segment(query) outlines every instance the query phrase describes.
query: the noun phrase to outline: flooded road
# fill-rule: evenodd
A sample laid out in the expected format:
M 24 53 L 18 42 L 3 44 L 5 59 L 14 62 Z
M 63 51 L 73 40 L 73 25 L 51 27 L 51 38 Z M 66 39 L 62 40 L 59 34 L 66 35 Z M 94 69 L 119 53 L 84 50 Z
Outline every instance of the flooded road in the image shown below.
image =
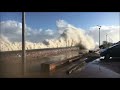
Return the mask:
M 120 66 L 120 62 L 116 63 L 118 64 L 113 63 L 109 63 L 109 65 L 105 65 L 108 64 L 108 63 L 105 64 L 98 59 L 97 59 L 93 61 L 88 63 L 83 70 L 79 72 L 79 70 L 75 72 L 75 73 L 70 75 L 69 77 L 74 78 L 120 78 L 120 72 L 118 73 L 119 72 L 115 72 L 120 69 L 119 66 Z M 111 67 L 115 64 L 117 66 L 113 67 Z M 117 68 L 115 69 L 113 71 L 113 68 Z
M 27 57 L 26 64 L 27 62 L 26 67 L 26 77 L 37 77 L 35 76 L 40 77 L 44 77 L 44 75 L 47 75 L 48 78 L 48 73 L 45 73 L 41 72 L 41 63 L 47 62 L 50 61 L 58 61 L 67 60 L 65 59 L 70 58 L 78 55 L 79 54 L 78 51 L 71 51 L 69 52 L 64 52 L 64 53 L 52 56 L 43 57 L 31 58 Z M 5 59 L 1 60 L 0 61 L 0 77 L 23 77 L 22 72 L 22 62 L 21 57 L 18 57 L 18 58 L 14 60 L 11 58 L 10 58 L 6 60 Z
M 120 70 L 120 62 L 113 63 L 109 63 L 109 66 L 108 63 L 104 64 L 104 62 L 101 62 L 100 59 L 97 59 L 87 63 L 85 61 L 85 64 L 84 62 L 82 66 L 77 69 L 77 70 L 70 74 L 66 74 L 66 71 L 75 64 L 73 64 L 73 63 L 58 70 L 55 71 L 57 72 L 54 72 L 50 73 L 50 77 L 53 78 L 120 78 L 120 72 L 117 72 L 117 70 Z M 117 65 L 113 67 L 112 67 L 113 65 Z
M 120 78 L 120 62 L 118 59 L 117 63 L 115 60 L 106 62 L 107 61 L 100 61 L 100 59 L 97 59 L 89 60 L 89 58 L 84 58 L 83 57 L 84 61 L 80 66 L 81 61 L 80 63 L 81 60 L 79 60 L 75 62 L 69 64 L 57 69 L 50 72 L 45 72 L 41 71 L 41 63 L 47 62 L 50 61 L 58 61 L 67 60 L 65 59 L 70 58 L 79 55 L 78 51 L 73 51 L 69 52 L 65 52 L 65 53 L 54 56 L 44 57 L 40 57 L 32 59 L 27 59 L 26 72 L 24 76 L 22 75 L 21 68 L 21 61 L 20 59 L 12 61 L 6 61 L 0 60 L 0 77 L 17 78 L 15 77 L 20 78 L 22 77 L 27 78 Z M 75 66 L 76 65 L 80 67 L 75 70 L 75 71 L 69 74 L 66 72 L 71 68 Z

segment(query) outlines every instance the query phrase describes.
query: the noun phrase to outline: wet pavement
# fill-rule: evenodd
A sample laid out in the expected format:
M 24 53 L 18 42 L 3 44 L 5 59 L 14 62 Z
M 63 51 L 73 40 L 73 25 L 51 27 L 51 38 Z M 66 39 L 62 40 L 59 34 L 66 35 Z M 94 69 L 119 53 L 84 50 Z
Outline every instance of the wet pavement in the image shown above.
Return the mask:
M 59 68 L 54 71 L 50 72 L 46 72 L 36 73 L 37 74 L 33 73 L 32 73 L 28 76 L 25 77 L 29 77 L 38 78 L 36 77 L 45 78 L 120 78 L 120 72 L 116 72 L 120 70 L 120 62 L 110 62 L 100 61 L 100 59 L 97 59 L 86 63 L 85 61 L 82 66 L 81 66 L 76 70 L 70 74 L 67 73 L 67 69 L 68 70 L 72 67 L 80 62 L 81 61 L 78 61 L 74 63 L 68 64 L 70 65 L 66 65 L 63 67 Z
M 80 66 L 80 60 L 77 61 L 69 64 L 57 69 L 50 72 L 42 72 L 41 69 L 41 63 L 43 63 L 49 61 L 58 61 L 65 60 L 65 59 L 73 57 L 78 55 L 78 52 L 74 52 L 69 52 L 54 56 L 48 57 L 39 58 L 35 59 L 27 60 L 26 71 L 27 69 L 27 71 L 23 77 L 22 75 L 21 68 L 21 64 L 20 60 L 16 60 L 16 62 L 12 63 L 14 62 L 6 61 L 7 62 L 0 61 L 0 77 L 14 78 L 18 77 L 17 78 L 25 77 L 26 78 L 120 78 L 120 59 L 117 60 L 113 59 L 109 61 L 100 61 L 100 59 L 95 59 L 91 60 L 88 58 L 82 58 L 85 60 Z M 79 67 L 76 70 L 69 74 L 66 72 L 71 68 L 75 66 L 76 65 Z
M 117 65 L 115 67 L 117 68 L 113 70 L 112 67 L 113 69 L 112 65 L 115 63 L 109 63 L 109 65 L 108 66 L 103 63 L 104 62 L 99 61 L 99 59 L 97 59 L 93 61 L 88 63 L 82 71 L 79 71 L 79 69 L 74 73 L 69 76 L 69 77 L 76 78 L 120 78 L 120 71 L 119 73 L 115 71 L 118 70 L 120 69 L 119 67 L 120 65 L 120 62 L 114 65 Z M 109 68 L 110 67 L 112 68 Z
M 27 65 L 26 63 L 26 70 L 25 77 L 42 77 L 46 76 L 49 77 L 48 73 L 41 72 L 41 63 L 47 62 L 50 61 L 58 61 L 67 60 L 65 59 L 70 58 L 78 55 L 79 54 L 78 51 L 73 51 L 69 52 L 64 52 L 64 53 L 52 56 L 43 57 L 31 58 L 30 60 L 29 56 L 26 61 Z M 20 57 L 18 57 L 18 58 L 14 60 L 11 58 L 10 58 L 6 60 L 4 60 L 6 59 L 0 60 L 0 77 L 6 77 L 10 78 L 8 77 L 14 77 L 12 78 L 17 77 L 23 77 L 22 66 L 22 61 Z
M 112 68 L 111 70 L 112 66 L 114 64 L 110 63 L 109 64 L 106 68 L 106 65 L 101 63 L 104 63 L 102 62 L 98 59 L 97 59 L 95 60 L 94 60 L 88 63 L 84 63 L 83 66 L 79 67 L 79 69 L 70 74 L 66 74 L 67 69 L 70 68 L 70 64 L 69 66 L 66 66 L 56 71 L 57 72 L 50 73 L 50 78 L 120 78 L 120 71 L 119 73 L 115 71 L 118 70 L 120 69 L 120 67 L 119 69 L 120 63 L 120 62 L 117 63 L 115 67 L 117 68 L 113 70 Z M 110 66 L 111 68 L 109 68 Z

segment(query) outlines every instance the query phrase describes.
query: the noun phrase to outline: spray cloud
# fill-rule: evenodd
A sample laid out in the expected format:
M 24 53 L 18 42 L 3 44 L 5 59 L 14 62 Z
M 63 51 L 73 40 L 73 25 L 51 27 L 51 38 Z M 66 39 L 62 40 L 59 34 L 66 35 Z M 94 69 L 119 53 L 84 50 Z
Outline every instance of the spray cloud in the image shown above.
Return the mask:
M 63 20 L 60 20 L 56 21 L 57 28 L 56 32 L 54 29 L 54 31 L 50 29 L 46 30 L 38 29 L 40 30 L 32 30 L 31 28 L 27 27 L 26 28 L 26 50 L 31 49 L 36 49 L 47 48 L 51 48 L 64 47 L 77 46 L 81 45 L 82 46 L 86 49 L 94 49 L 95 45 L 94 40 L 88 35 L 86 31 L 80 28 L 78 28 L 70 24 L 69 24 Z M 1 22 L 1 31 L 3 31 L 3 33 L 1 33 L 0 42 L 1 46 L 0 51 L 6 51 L 21 50 L 21 32 L 21 23 L 14 21 L 5 22 Z M 16 34 L 18 34 L 13 37 L 13 31 L 15 35 Z M 5 33 L 6 31 L 7 33 L 7 34 Z M 19 37 L 16 37 L 17 35 Z M 11 27 L 12 25 L 12 29 Z M 15 39 L 16 38 L 16 41 Z

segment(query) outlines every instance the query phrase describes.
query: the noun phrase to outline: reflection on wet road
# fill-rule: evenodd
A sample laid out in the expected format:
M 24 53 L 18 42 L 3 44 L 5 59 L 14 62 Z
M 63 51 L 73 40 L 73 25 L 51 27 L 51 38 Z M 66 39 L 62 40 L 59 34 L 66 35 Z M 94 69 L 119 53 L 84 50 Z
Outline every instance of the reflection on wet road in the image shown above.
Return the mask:
M 103 60 L 101 61 L 98 59 L 94 61 L 94 64 L 97 64 L 104 67 L 109 69 L 115 72 L 120 74 L 120 59 L 110 59 L 107 61 Z
M 44 75 L 47 75 L 47 78 L 48 76 L 47 74 L 49 73 L 45 73 L 41 72 L 41 63 L 47 62 L 50 61 L 61 61 L 66 59 L 69 58 L 73 57 L 78 55 L 78 51 L 71 51 L 69 52 L 65 52 L 62 54 L 57 55 L 53 56 L 45 57 L 40 57 L 28 59 L 27 57 L 27 59 L 26 72 L 27 70 L 26 75 L 26 77 L 37 77 L 35 76 L 40 77 L 44 77 Z M 21 58 L 19 58 L 15 60 L 9 59 L 11 60 L 0 60 L 0 77 L 21 77 L 22 70 L 21 65 L 22 67 L 22 63 Z
M 62 69 L 57 71 L 56 73 L 52 74 L 51 73 L 51 77 L 60 78 L 120 78 L 120 71 L 119 73 L 115 71 L 117 70 L 120 70 L 119 65 L 120 67 L 120 62 L 113 63 L 109 63 L 110 64 L 109 65 L 105 65 L 108 64 L 108 63 L 105 63 L 105 64 L 102 62 L 98 59 L 97 59 L 95 60 L 94 60 L 88 63 L 83 63 L 85 64 L 74 72 L 70 74 L 69 75 L 65 74 L 66 68 L 67 70 L 69 66 L 66 66 Z M 114 68 L 114 70 L 112 66 L 112 65 L 116 65 Z M 115 68 L 116 66 L 116 70 Z
M 27 72 L 26 72 L 24 77 L 36 78 L 120 78 L 120 61 L 117 62 L 113 60 L 114 61 L 107 61 L 109 62 L 103 61 L 98 60 L 100 59 L 93 60 L 95 59 L 91 60 L 86 58 L 82 58 L 86 60 L 81 64 L 81 59 L 75 62 L 71 63 L 68 64 L 62 67 L 58 68 L 57 69 L 50 72 L 45 72 L 41 71 L 41 63 L 47 62 L 50 61 L 61 61 L 78 55 L 78 52 L 76 51 L 72 51 L 70 52 L 69 52 L 61 54 L 55 56 L 43 57 L 42 58 L 40 57 L 32 59 L 27 59 L 27 64 L 26 66 Z M 17 59 L 19 60 L 14 60 L 17 62 L 12 62 L 8 61 L 0 60 L 0 77 L 23 77 L 21 74 L 21 60 Z M 66 72 L 73 69 L 74 71 L 71 73 L 69 74 Z

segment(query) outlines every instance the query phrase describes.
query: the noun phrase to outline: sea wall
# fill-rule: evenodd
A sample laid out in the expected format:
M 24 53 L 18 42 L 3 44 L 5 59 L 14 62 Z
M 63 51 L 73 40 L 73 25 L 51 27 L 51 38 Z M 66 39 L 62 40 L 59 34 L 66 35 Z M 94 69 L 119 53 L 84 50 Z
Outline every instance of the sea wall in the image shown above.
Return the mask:
M 66 47 L 68 48 L 64 47 L 66 48 L 53 48 L 41 49 L 27 50 L 26 53 L 27 58 L 32 58 L 43 57 L 55 55 L 60 54 L 64 52 L 75 51 L 79 51 L 79 47 Z M 20 59 L 22 52 L 23 51 L 8 51 L 4 52 L 0 52 L 0 59 L 8 59 L 13 58 L 11 59 L 15 58 L 14 59 L 19 57 Z

